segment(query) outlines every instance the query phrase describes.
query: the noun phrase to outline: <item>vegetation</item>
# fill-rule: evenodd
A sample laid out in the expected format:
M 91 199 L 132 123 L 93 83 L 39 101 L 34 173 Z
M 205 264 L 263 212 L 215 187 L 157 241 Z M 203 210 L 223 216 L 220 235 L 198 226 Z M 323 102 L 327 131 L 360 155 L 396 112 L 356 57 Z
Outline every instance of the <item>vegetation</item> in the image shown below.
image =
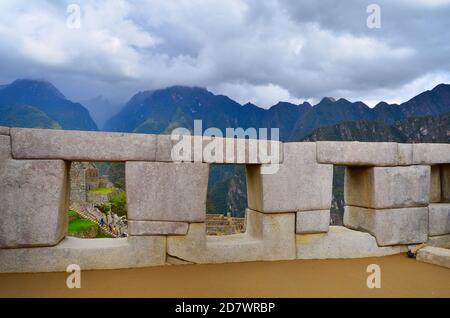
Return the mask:
M 92 189 L 88 191 L 92 193 L 107 194 L 112 193 L 114 189 L 112 188 L 95 188 L 97 189 Z
M 126 216 L 127 214 L 126 197 L 126 193 L 124 192 L 119 192 L 119 193 L 113 196 L 110 202 L 111 204 L 111 212 L 116 214 L 120 217 L 121 216 Z
M 74 210 L 69 210 L 68 213 L 69 216 L 68 233 L 71 236 L 87 238 L 111 238 L 113 237 L 101 230 L 97 223 L 87 219 L 80 217 Z M 92 232 L 96 236 L 90 236 Z

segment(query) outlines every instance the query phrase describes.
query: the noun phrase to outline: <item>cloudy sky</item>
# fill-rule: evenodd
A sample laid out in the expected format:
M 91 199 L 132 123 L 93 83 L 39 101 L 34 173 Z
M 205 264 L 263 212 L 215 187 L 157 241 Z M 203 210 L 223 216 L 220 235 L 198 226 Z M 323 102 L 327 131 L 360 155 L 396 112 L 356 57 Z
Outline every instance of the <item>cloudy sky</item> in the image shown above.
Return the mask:
M 225 94 L 242 103 L 249 101 L 266 108 L 280 100 L 298 103 L 304 100 L 315 102 L 324 96 L 343 97 L 353 101 L 361 100 L 373 106 L 377 101 L 402 102 L 441 82 L 450 83 L 450 0 L 348 0 L 344 1 L 320 0 L 146 0 L 72 1 L 50 0 L 0 0 L 0 85 L 18 78 L 35 78 L 51 80 L 69 99 L 81 100 L 101 94 L 115 100 L 126 100 L 137 91 L 161 88 L 172 85 L 202 86 L 217 94 Z M 369 28 L 366 21 L 373 11 L 367 12 L 368 4 L 376 3 L 380 7 L 381 28 Z M 76 13 L 70 4 L 78 5 L 82 14 L 78 24 Z

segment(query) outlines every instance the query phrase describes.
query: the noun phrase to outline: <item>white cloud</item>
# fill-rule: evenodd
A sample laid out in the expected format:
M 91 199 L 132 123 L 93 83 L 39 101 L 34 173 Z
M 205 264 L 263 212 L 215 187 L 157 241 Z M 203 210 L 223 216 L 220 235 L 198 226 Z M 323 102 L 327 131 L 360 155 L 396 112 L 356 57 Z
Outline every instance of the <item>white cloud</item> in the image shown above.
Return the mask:
M 19 77 L 34 77 L 45 78 L 55 83 L 69 97 L 81 99 L 101 94 L 122 99 L 140 90 L 160 88 L 171 85 L 197 85 L 210 88 L 213 92 L 226 94 L 242 103 L 249 101 L 266 108 L 280 100 L 299 102 L 303 99 L 320 100 L 323 95 L 372 101 L 416 94 L 423 85 L 417 84 L 424 78 L 448 79 L 450 74 L 448 20 L 450 12 L 449 1 L 439 0 L 400 5 L 386 0 L 380 1 L 383 22 L 381 30 L 369 30 L 365 23 L 367 15 L 364 2 L 354 0 L 332 6 L 330 1 L 277 1 L 233 0 L 227 1 L 205 0 L 99 1 L 78 1 L 82 11 L 81 29 L 69 29 L 66 25 L 66 6 L 74 1 L 48 1 L 2 0 L 0 4 L 0 66 L 3 70 L 0 79 L 4 83 Z

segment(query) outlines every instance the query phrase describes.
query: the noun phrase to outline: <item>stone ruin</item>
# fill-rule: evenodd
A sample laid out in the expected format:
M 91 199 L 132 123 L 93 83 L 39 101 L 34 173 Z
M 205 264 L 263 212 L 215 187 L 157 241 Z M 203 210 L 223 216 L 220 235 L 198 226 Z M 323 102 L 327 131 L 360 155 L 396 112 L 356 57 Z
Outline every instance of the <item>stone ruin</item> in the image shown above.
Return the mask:
M 266 166 L 260 158 L 250 157 L 247 150 L 250 141 L 239 143 L 234 138 L 223 161 L 217 162 L 200 155 L 201 162 L 194 162 L 195 150 L 189 160 L 172 157 L 171 152 L 174 142 L 169 135 L 154 135 L 9 128 L 0 128 L 0 272 L 65 271 L 67 264 L 77 264 L 83 269 L 105 269 L 141 267 L 183 263 L 214 263 L 306 259 L 355 258 L 389 255 L 406 252 L 409 247 L 424 243 L 428 245 L 421 257 L 429 260 L 432 253 L 449 266 L 448 249 L 450 245 L 450 144 L 415 144 L 348 142 L 308 142 L 276 143 L 280 152 L 279 170 L 273 174 L 261 173 Z M 129 225 L 129 238 L 84 240 L 66 237 L 69 196 L 69 163 L 73 161 L 114 161 L 126 163 L 126 184 Z M 209 236 L 205 234 L 206 198 L 210 163 L 229 163 L 246 165 L 248 204 L 245 233 L 225 236 Z M 346 165 L 344 226 L 329 226 L 332 191 L 333 165 Z M 212 138 L 191 137 L 191 141 L 208 145 Z M 257 147 L 267 147 L 268 141 L 253 141 Z M 244 156 L 231 156 L 238 153 Z

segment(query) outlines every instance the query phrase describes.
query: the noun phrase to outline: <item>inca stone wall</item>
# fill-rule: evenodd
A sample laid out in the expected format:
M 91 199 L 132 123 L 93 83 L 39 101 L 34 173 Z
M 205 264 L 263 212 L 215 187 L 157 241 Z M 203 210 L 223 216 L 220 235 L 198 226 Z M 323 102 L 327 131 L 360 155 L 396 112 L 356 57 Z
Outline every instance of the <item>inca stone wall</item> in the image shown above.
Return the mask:
M 0 272 L 64 271 L 68 264 L 76 263 L 85 269 L 140 267 L 173 263 L 211 263 L 300 259 L 371 257 L 405 252 L 408 245 L 423 243 L 434 245 L 450 245 L 450 144 L 417 144 L 338 142 L 287 143 L 190 136 L 182 141 L 188 145 L 182 151 L 173 136 L 10 128 L 0 128 Z M 130 236 L 126 239 L 80 240 L 66 237 L 69 194 L 69 164 L 75 161 L 121 161 L 126 163 L 126 185 Z M 207 236 L 205 218 L 209 163 L 234 163 L 246 165 L 247 174 L 248 208 L 246 212 L 246 228 L 244 233 L 224 236 Z M 333 165 L 346 166 L 344 227 L 330 225 Z M 214 153 L 204 151 L 214 147 Z M 73 179 L 82 177 L 72 174 Z

